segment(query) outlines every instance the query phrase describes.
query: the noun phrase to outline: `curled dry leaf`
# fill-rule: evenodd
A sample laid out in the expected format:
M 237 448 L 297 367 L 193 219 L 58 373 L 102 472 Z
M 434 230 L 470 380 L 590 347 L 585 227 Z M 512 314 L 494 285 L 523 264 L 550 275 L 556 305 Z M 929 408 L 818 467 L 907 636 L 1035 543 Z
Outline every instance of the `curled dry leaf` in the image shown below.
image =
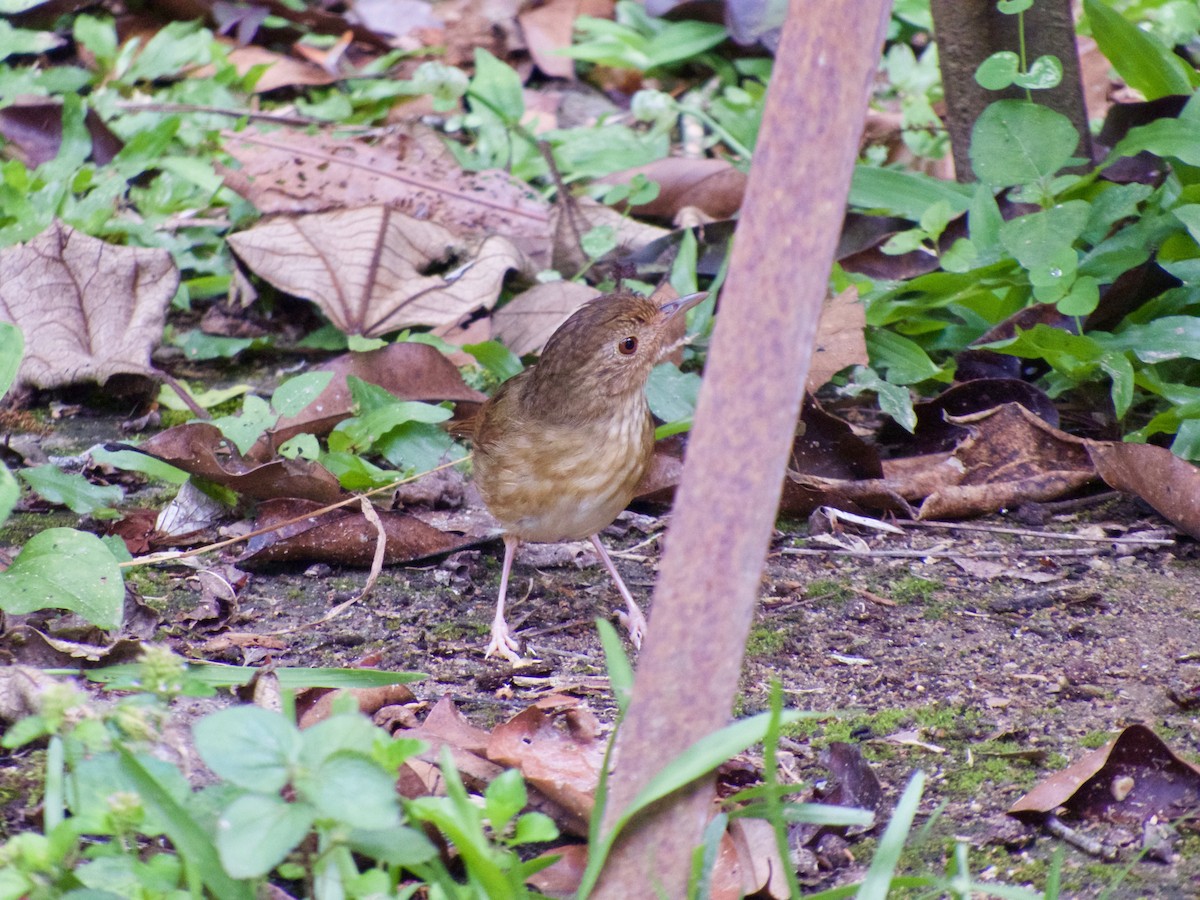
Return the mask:
M 315 212 L 379 205 L 449 228 L 457 233 L 478 235 L 499 234 L 508 238 L 541 269 L 550 265 L 553 229 L 548 204 L 506 173 L 497 171 L 466 173 L 433 130 L 414 125 L 405 131 L 389 135 L 375 143 L 300 133 L 243 131 L 224 133 L 225 147 L 242 168 L 223 172 L 226 184 L 267 214 Z
M 373 565 L 378 529 L 359 510 L 344 507 L 316 515 L 310 514 L 322 505 L 308 500 L 282 498 L 260 503 L 253 530 L 268 528 L 273 529 L 249 541 L 246 552 L 238 559 L 238 565 L 255 566 L 277 563 L 321 562 L 364 567 Z M 384 563 L 389 565 L 409 562 L 452 551 L 476 543 L 477 539 L 469 536 L 441 531 L 406 513 L 380 510 L 378 514 L 386 539 Z
M 1088 753 L 1066 769 L 1054 773 L 1013 804 L 1007 814 L 1018 818 L 1037 821 L 1064 806 L 1074 817 L 1131 823 L 1143 823 L 1156 816 L 1169 821 L 1193 812 L 1200 803 L 1200 768 L 1180 758 L 1147 725 L 1135 724 L 1126 728 L 1114 739 L 1102 747 Z
M 154 375 L 149 356 L 162 337 L 167 307 L 178 286 L 179 274 L 166 250 L 117 246 L 106 243 L 57 222 L 28 243 L 0 250 L 0 319 L 17 325 L 25 335 L 26 349 L 17 382 L 45 389 L 91 380 L 103 383 L 116 374 Z
M 327 469 L 314 462 L 303 460 L 276 460 L 261 464 L 252 463 L 242 458 L 216 427 L 208 423 L 194 422 L 173 427 L 149 439 L 136 447 L 118 444 L 108 445 L 111 449 L 129 449 L 149 455 L 169 463 L 193 475 L 197 475 L 227 487 L 244 496 L 256 499 L 283 497 L 304 498 L 324 504 L 343 498 L 345 494 L 337 480 Z
M 556 281 L 538 285 L 519 294 L 492 315 L 493 335 L 519 356 L 540 351 L 553 332 L 572 314 L 588 301 L 600 295 L 598 290 L 587 285 L 568 281 Z
M 971 433 L 955 450 L 953 456 L 962 477 L 934 491 L 922 504 L 917 517 L 925 519 L 958 518 L 983 514 L 1028 501 L 1049 501 L 1077 489 L 1095 479 L 1096 472 L 1082 441 L 1051 426 L 1019 404 L 1007 403 L 994 409 L 967 416 L 949 418 L 952 423 L 966 426 Z
M 314 301 L 336 327 L 348 334 L 377 336 L 415 325 L 437 326 L 453 323 L 471 311 L 494 305 L 508 270 L 525 268 L 526 260 L 508 240 L 491 235 L 470 247 L 441 225 L 408 217 L 382 205 L 334 212 L 272 219 L 229 237 L 229 244 L 248 267 L 282 291 Z
M 1103 481 L 1115 489 L 1136 494 L 1177 527 L 1195 538 L 1200 539 L 1200 470 L 1195 465 L 1177 457 L 1165 448 L 1144 444 L 1088 441 L 1085 446 Z

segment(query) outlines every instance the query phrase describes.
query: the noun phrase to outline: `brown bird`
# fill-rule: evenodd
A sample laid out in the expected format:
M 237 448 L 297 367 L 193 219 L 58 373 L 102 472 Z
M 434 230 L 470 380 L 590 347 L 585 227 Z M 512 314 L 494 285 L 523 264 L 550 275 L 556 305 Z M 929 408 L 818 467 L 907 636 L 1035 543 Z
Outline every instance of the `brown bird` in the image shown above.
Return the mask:
M 597 534 L 629 504 L 653 454 L 654 426 L 644 391 L 651 369 L 667 351 L 666 324 L 707 295 L 695 293 L 661 305 L 626 289 L 594 299 L 578 310 L 548 340 L 537 364 L 501 385 L 476 416 L 474 435 L 474 478 L 487 507 L 503 526 L 505 550 L 499 594 L 486 656 L 499 653 L 511 661 L 519 661 L 518 646 L 505 621 L 505 601 L 514 554 L 522 541 L 551 542 L 589 538 L 625 602 L 631 641 L 638 647 L 647 624 Z

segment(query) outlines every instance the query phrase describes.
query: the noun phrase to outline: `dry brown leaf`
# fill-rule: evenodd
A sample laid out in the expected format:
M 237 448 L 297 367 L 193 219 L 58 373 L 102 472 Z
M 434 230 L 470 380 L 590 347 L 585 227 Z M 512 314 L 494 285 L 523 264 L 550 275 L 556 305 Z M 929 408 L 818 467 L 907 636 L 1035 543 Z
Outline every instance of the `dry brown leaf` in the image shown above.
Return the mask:
M 526 9 L 517 15 L 517 21 L 523 32 L 529 53 L 534 62 L 543 73 L 551 77 L 570 79 L 575 77 L 573 59 L 558 52 L 569 47 L 572 42 L 574 23 L 579 14 L 580 0 L 551 0 L 540 6 Z
M 526 266 L 521 253 L 505 238 L 490 236 L 471 248 L 441 225 L 408 217 L 383 205 L 334 212 L 272 219 L 229 237 L 230 246 L 250 269 L 282 291 L 314 301 L 337 328 L 350 335 L 377 336 L 415 325 L 438 326 L 452 323 L 473 310 L 494 305 L 508 271 Z M 452 270 L 446 275 L 424 274 L 434 267 Z
M 809 368 L 807 387 L 810 392 L 814 392 L 822 386 L 835 374 L 848 366 L 869 364 L 864 335 L 865 321 L 865 306 L 860 302 L 856 288 L 852 286 L 835 296 L 826 299 L 818 325 L 818 331 Z
M 249 44 L 235 47 L 228 52 L 228 59 L 241 77 L 257 66 L 267 66 L 254 85 L 253 92 L 258 94 L 265 93 L 285 87 L 308 86 L 324 86 L 336 82 L 339 78 L 320 66 L 307 61 L 276 53 L 258 45 Z M 214 70 L 211 66 L 190 73 L 191 77 L 211 78 Z
M 1020 818 L 1038 820 L 1064 806 L 1075 816 L 1141 824 L 1155 815 L 1168 821 L 1193 812 L 1200 803 L 1200 768 L 1180 758 L 1147 725 L 1133 724 L 1104 746 L 1086 754 L 1068 768 L 1052 774 L 1013 804 L 1007 814 Z
M 1135 494 L 1183 531 L 1200 540 L 1200 470 L 1193 464 L 1177 457 L 1165 448 L 1144 444 L 1088 441 L 1085 446 L 1102 479 L 1115 489 Z
M 635 214 L 663 219 L 672 220 L 685 208 L 697 208 L 713 219 L 731 218 L 740 209 L 747 182 L 747 175 L 725 160 L 701 158 L 670 157 L 608 175 L 598 180 L 607 184 L 627 184 L 638 174 L 660 185 L 660 192 L 654 200 L 633 208 Z
M 188 472 L 225 486 L 247 497 L 263 500 L 278 497 L 306 498 L 323 504 L 336 501 L 346 496 L 338 481 L 328 470 L 316 463 L 300 459 L 290 460 L 274 460 L 260 465 L 243 459 L 215 425 L 201 422 L 192 422 L 170 428 L 134 447 L 117 444 L 112 446 L 121 449 L 131 449 L 160 459 Z
M 312 513 L 322 505 L 308 500 L 280 498 L 260 503 L 253 530 L 273 529 L 248 541 L 246 552 L 238 559 L 238 565 L 255 566 L 277 563 L 316 562 L 363 567 L 372 566 L 375 557 L 378 529 L 358 510 L 344 507 L 316 515 Z M 385 537 L 384 565 L 406 563 L 459 549 L 477 542 L 474 537 L 441 531 L 406 513 L 379 509 L 378 514 Z
M 598 724 L 589 709 L 578 699 L 552 695 L 543 699 L 494 729 L 487 750 L 487 757 L 500 765 L 519 768 L 527 782 L 561 807 L 572 818 L 566 825 L 573 834 L 586 834 L 606 743 L 597 737 Z
M 952 456 L 963 475 L 956 483 L 942 487 L 925 499 L 917 516 L 923 519 L 959 518 L 987 513 L 1028 501 L 1048 501 L 1079 488 L 1096 478 L 1096 472 L 1082 440 L 1052 427 L 1017 403 L 1007 403 L 992 410 L 963 417 L 950 417 L 952 422 L 969 428 L 971 435 L 960 443 Z
M 492 315 L 493 334 L 518 356 L 540 351 L 553 332 L 572 314 L 588 301 L 600 295 L 598 290 L 587 285 L 568 281 L 557 281 L 538 285 L 519 294 Z
M 242 168 L 223 172 L 226 183 L 266 214 L 316 212 L 381 204 L 421 219 L 443 225 L 460 234 L 500 234 L 508 238 L 540 268 L 549 266 L 553 231 L 548 204 L 505 172 L 465 172 L 432 129 L 414 125 L 403 132 L 388 135 L 376 143 L 291 132 L 260 133 L 252 129 L 224 134 L 225 148 Z
M 116 374 L 155 375 L 149 356 L 162 337 L 167 307 L 179 284 L 179 273 L 166 250 L 119 246 L 106 243 L 58 222 L 27 243 L 0 250 L 0 319 L 20 326 L 27 343 L 17 382 L 45 389 L 91 380 L 103 383 Z

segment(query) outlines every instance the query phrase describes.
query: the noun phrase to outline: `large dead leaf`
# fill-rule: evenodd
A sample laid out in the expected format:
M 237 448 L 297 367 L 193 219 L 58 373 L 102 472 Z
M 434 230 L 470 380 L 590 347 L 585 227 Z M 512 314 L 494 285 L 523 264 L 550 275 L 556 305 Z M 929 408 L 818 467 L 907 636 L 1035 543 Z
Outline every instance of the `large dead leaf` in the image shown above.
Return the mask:
M 253 566 L 274 563 L 301 563 L 318 562 L 354 566 L 372 565 L 378 531 L 357 508 L 344 507 L 316 515 L 310 514 L 322 505 L 308 500 L 276 499 L 260 503 L 253 530 L 273 529 L 249 541 L 246 552 L 238 559 L 238 565 Z M 378 514 L 386 536 L 384 563 L 390 565 L 409 562 L 453 551 L 477 542 L 476 537 L 441 531 L 406 513 L 379 509 Z
M 25 336 L 26 350 L 18 375 L 18 382 L 46 389 L 93 379 L 102 384 L 116 374 L 154 375 L 149 355 L 161 339 L 167 307 L 179 284 L 179 274 L 166 250 L 116 246 L 81 233 L 57 221 L 29 243 L 0 250 L 0 319 L 18 325 Z
M 1136 494 L 1177 527 L 1200 540 L 1200 469 L 1163 448 L 1152 445 L 1094 441 L 1086 443 L 1086 448 L 1101 477 L 1113 488 Z
M 408 217 L 382 205 L 334 212 L 272 219 L 229 237 L 229 244 L 246 265 L 280 290 L 314 301 L 336 327 L 348 334 L 376 336 L 415 325 L 437 326 L 453 323 L 471 311 L 494 305 L 508 270 L 525 268 L 525 259 L 507 239 L 490 236 L 470 247 L 441 225 Z
M 496 171 L 473 173 L 465 172 L 434 131 L 422 126 L 413 126 L 405 131 L 387 136 L 376 143 L 301 133 L 275 132 L 264 134 L 251 130 L 225 133 L 225 147 L 242 168 L 223 172 L 226 183 L 266 214 L 317 212 L 381 204 L 405 214 L 450 228 L 458 234 L 504 234 L 541 269 L 549 266 L 553 231 L 550 206 L 506 173 Z
M 1200 768 L 1180 758 L 1147 725 L 1133 724 L 1104 746 L 1092 751 L 1064 770 L 1054 773 L 1013 804 L 1008 814 L 1020 818 L 1037 820 L 1054 813 L 1061 806 L 1077 817 L 1129 823 L 1142 823 L 1156 816 L 1168 821 L 1193 812 L 1200 806 Z
M 558 281 L 538 285 L 519 294 L 492 315 L 493 335 L 519 356 L 540 351 L 553 332 L 572 314 L 588 301 L 600 295 L 599 291 L 587 285 L 568 281 Z

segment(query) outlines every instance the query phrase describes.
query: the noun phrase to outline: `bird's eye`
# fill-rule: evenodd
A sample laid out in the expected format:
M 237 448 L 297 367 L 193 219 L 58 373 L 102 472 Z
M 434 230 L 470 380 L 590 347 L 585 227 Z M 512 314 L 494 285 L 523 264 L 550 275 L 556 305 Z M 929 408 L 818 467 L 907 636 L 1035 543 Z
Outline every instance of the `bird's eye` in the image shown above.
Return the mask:
M 631 355 L 637 350 L 638 344 L 638 339 L 634 336 L 629 336 L 624 338 L 617 343 L 617 348 L 618 352 L 624 355 Z

